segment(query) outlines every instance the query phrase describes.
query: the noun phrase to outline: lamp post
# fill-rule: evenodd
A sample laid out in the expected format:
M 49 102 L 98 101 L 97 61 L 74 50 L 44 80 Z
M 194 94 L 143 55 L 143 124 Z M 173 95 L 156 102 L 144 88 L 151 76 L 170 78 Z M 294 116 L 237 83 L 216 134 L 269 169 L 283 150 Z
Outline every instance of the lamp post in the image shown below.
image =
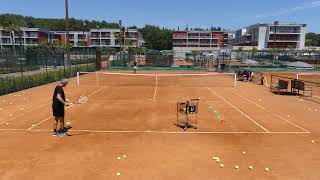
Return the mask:
M 69 63 L 70 67 L 71 67 L 70 52 L 69 34 L 69 22 L 68 7 L 68 0 L 65 0 L 65 14 L 66 30 L 66 42 L 67 58 L 67 62 Z M 71 72 L 71 68 L 70 69 Z
M 85 40 L 87 40 L 86 36 L 85 38 L 85 32 L 84 34 L 86 24 L 84 21 L 83 26 L 83 40 L 82 38 L 83 46 L 83 57 L 88 57 L 86 56 L 85 55 L 86 49 L 86 45 Z M 87 63 L 87 71 L 88 69 L 88 61 Z

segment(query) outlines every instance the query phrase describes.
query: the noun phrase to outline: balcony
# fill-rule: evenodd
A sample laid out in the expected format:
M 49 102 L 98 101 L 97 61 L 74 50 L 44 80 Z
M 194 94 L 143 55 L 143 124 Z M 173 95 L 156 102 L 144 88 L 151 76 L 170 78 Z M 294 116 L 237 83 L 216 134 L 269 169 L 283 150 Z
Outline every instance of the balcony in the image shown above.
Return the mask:
M 109 33 L 101 33 L 101 38 L 108 38 L 106 39 L 111 38 L 111 34 Z
M 6 40 L 2 39 L 2 45 L 12 45 L 12 44 L 11 40 Z
M 276 40 L 272 39 L 269 39 L 269 42 L 296 42 L 300 41 L 296 39 L 274 39 Z
M 185 36 L 173 36 L 173 39 L 187 39 L 187 37 Z
M 6 32 L 2 31 L 1 34 L 2 37 L 11 37 L 11 33 L 10 32 Z
M 38 38 L 38 33 L 36 32 L 31 32 L 33 33 L 29 32 L 25 34 L 25 37 L 28 38 Z
M 188 36 L 189 39 L 199 39 L 200 36 Z
M 272 30 L 271 29 L 270 34 L 299 34 L 302 32 L 299 30 L 275 30 L 277 31 Z
M 100 33 L 92 33 L 91 36 L 92 39 L 99 39 L 100 37 Z

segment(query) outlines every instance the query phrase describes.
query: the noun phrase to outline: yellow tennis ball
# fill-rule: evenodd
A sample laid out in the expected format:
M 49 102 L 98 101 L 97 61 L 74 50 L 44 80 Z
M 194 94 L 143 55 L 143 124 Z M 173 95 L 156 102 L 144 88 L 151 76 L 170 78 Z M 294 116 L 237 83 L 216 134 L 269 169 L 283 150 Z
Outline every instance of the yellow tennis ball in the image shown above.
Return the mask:
M 253 166 L 249 166 L 249 169 L 252 170 L 253 168 Z
M 220 164 L 220 167 L 223 168 L 224 166 L 224 164 Z
M 120 176 L 121 175 L 120 172 L 117 172 L 117 176 Z
M 245 155 L 246 153 L 247 152 L 243 151 L 242 154 Z
M 236 164 L 235 169 L 239 169 L 239 166 L 237 165 Z
M 126 158 L 126 155 L 123 155 L 123 158 Z
M 269 169 L 270 168 L 265 168 L 265 172 L 266 170 L 268 173 Z
M 120 158 L 122 157 L 117 157 L 118 160 L 122 159 Z

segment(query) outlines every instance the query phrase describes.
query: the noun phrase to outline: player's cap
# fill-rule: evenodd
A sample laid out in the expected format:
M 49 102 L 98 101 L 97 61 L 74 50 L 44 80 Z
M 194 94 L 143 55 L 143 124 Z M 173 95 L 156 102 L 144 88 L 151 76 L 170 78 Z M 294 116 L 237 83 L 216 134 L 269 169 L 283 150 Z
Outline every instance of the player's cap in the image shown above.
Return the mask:
M 68 79 L 64 78 L 59 82 L 63 85 L 64 85 L 68 83 Z

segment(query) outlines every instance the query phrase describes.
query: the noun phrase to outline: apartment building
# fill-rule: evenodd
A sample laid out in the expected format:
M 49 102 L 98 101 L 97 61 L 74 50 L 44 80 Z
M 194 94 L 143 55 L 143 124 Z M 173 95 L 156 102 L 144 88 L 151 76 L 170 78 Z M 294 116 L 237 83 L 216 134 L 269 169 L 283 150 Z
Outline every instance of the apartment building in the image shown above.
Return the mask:
M 116 48 L 120 47 L 120 41 L 116 38 L 116 34 L 120 32 L 120 29 L 104 29 L 92 29 L 88 32 L 84 31 L 69 31 L 69 42 L 72 47 L 112 47 Z M 66 43 L 66 31 L 49 31 L 41 29 L 35 28 L 21 28 L 21 37 L 22 45 L 25 47 L 32 45 L 37 45 L 46 42 L 57 42 L 62 44 Z M 20 45 L 20 34 L 17 32 L 7 32 L 0 28 L 0 48 L 4 48 L 9 47 L 13 45 Z M 142 36 L 142 34 L 135 29 L 128 29 L 125 33 L 125 42 L 127 46 L 132 47 L 140 47 L 144 42 Z
M 71 47 L 88 47 L 89 35 L 89 33 L 84 31 L 70 31 L 69 34 L 69 42 Z M 52 42 L 57 42 L 59 43 L 66 44 L 67 37 L 66 39 L 66 37 L 67 35 L 65 31 L 54 31 L 53 34 L 51 41 Z
M 116 38 L 116 33 L 120 33 L 120 29 L 91 29 L 89 33 L 89 45 L 92 47 L 113 47 L 115 48 L 120 47 L 120 40 Z M 127 29 L 125 33 L 125 42 L 126 46 L 133 47 L 139 47 L 142 45 L 143 41 L 142 34 L 135 29 Z
M 49 38 L 50 40 L 51 32 L 49 31 L 37 28 L 27 28 L 21 27 L 19 32 L 10 32 L 4 31 L 1 27 L 0 30 L 0 48 L 2 48 L 11 47 L 12 45 L 19 46 L 20 44 L 20 38 L 21 40 L 21 44 L 25 47 L 39 44 L 44 42 L 48 42 Z
M 236 31 L 236 36 L 233 42 L 235 46 L 256 46 L 259 50 L 271 48 L 285 48 L 304 49 L 305 45 L 306 24 L 284 23 L 275 22 L 272 24 L 259 24 L 251 25 L 245 28 L 240 29 Z
M 173 33 L 173 50 L 178 51 L 210 51 L 220 49 L 228 46 L 229 34 L 221 31 L 176 31 L 174 32 Z

